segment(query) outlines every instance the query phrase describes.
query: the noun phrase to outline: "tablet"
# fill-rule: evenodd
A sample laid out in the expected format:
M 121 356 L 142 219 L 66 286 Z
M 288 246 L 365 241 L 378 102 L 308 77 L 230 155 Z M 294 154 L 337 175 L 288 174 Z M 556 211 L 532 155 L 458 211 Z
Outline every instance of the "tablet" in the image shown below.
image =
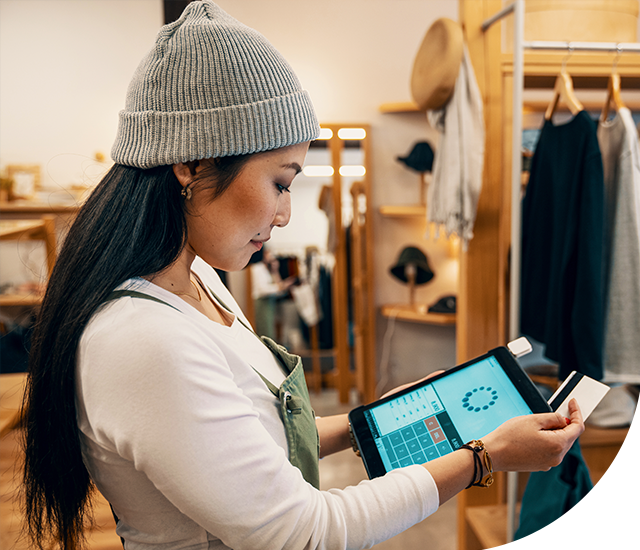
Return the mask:
M 536 387 L 506 348 L 500 347 L 470 361 L 373 403 L 356 408 L 348 414 L 354 437 L 370 479 L 378 477 L 393 469 L 414 464 L 422 464 L 454 451 L 469 441 L 482 438 L 512 417 L 552 411 Z

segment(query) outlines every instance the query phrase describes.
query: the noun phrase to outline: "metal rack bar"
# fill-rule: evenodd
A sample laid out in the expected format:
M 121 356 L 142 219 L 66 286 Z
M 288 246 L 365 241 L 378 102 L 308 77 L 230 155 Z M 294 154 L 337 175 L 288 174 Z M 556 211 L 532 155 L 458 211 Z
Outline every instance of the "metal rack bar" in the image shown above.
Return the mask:
M 557 50 L 584 51 L 595 51 L 604 52 L 608 51 L 622 53 L 640 53 L 640 43 L 634 43 L 597 42 L 582 42 L 542 41 L 524 41 L 522 44 L 523 49 L 538 50 Z
M 489 28 L 495 23 L 514 11 L 515 7 L 515 2 L 507 6 L 495 14 L 484 21 L 481 27 L 483 32 L 484 32 Z

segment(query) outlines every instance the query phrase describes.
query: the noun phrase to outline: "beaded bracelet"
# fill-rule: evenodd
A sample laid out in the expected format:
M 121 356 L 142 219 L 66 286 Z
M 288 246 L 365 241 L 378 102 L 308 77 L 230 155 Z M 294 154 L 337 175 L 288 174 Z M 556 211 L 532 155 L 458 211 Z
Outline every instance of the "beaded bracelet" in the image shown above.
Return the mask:
M 492 485 L 494 481 L 493 474 L 493 465 L 492 460 L 482 440 L 473 440 L 468 443 L 458 448 L 461 449 L 467 449 L 473 451 L 474 465 L 474 473 L 472 481 L 466 488 L 467 489 L 473 486 L 482 487 L 488 487 Z M 484 463 L 484 467 L 488 473 L 483 477 L 483 461 Z M 480 453 L 483 453 L 483 459 L 480 458 Z
M 360 457 L 361 453 L 355 438 L 351 424 L 350 422 L 348 426 L 350 439 L 352 447 L 352 448 L 356 455 Z

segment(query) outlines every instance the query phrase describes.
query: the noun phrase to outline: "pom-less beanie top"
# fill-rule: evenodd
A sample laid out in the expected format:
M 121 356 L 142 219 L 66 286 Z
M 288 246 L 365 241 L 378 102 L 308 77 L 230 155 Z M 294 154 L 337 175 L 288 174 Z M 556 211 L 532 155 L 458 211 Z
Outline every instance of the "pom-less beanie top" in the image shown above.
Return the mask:
M 194 160 L 260 152 L 315 139 L 319 133 L 319 125 L 309 96 L 284 58 L 261 34 L 239 22 L 209 0 L 190 2 L 178 20 L 161 28 L 154 46 L 139 65 L 128 88 L 125 109 L 120 112 L 117 136 L 112 149 L 112 158 L 116 163 L 143 168 L 149 168 Z

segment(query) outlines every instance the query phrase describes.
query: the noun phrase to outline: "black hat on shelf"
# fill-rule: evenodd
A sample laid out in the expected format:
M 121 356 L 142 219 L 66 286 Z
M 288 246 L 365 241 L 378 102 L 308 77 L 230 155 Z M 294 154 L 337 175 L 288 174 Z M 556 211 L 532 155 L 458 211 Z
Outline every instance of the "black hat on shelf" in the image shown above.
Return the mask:
M 416 271 L 415 284 L 420 285 L 428 282 L 435 276 L 429 265 L 426 255 L 418 247 L 409 246 L 402 250 L 396 264 L 390 268 L 391 274 L 405 283 L 409 282 L 405 268 L 408 264 L 412 264 L 416 266 Z
M 428 311 L 432 313 L 456 313 L 456 295 L 447 295 L 443 296 L 428 308 Z
M 404 163 L 408 167 L 420 173 L 431 172 L 434 159 L 434 153 L 431 145 L 427 142 L 422 141 L 416 143 L 409 155 L 402 157 L 397 157 L 397 160 Z

